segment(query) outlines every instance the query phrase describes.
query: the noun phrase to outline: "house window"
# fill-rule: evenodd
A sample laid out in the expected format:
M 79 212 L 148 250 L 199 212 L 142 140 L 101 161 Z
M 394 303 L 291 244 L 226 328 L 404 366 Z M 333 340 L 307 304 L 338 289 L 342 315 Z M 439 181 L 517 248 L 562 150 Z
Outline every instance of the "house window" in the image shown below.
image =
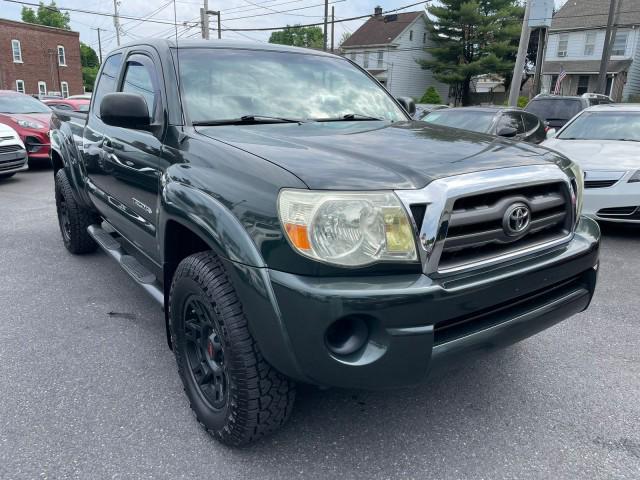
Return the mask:
M 412 41 L 413 41 L 413 30 L 410 30 L 409 35 L 409 40 Z
M 357 56 L 357 52 L 351 52 L 350 55 L 350 59 L 354 62 L 356 62 Z
M 584 56 L 590 56 L 594 54 L 595 47 L 596 33 L 597 32 L 586 32 L 585 37 Z
M 621 56 L 625 55 L 628 35 L 628 32 L 617 32 L 614 41 L 612 49 L 611 55 L 616 56 Z
M 383 50 L 379 50 L 377 53 L 377 68 L 383 68 L 383 64 L 384 52 Z
M 69 95 L 69 89 L 68 84 L 66 81 L 62 81 L 61 84 L 61 91 L 63 98 L 67 98 Z
M 16 80 L 16 91 L 20 93 L 25 93 L 25 89 L 24 82 L 23 80 Z
M 577 95 L 581 95 L 588 92 L 589 86 L 589 78 L 591 78 L 587 75 L 580 75 L 578 78 Z
M 11 41 L 12 48 L 13 62 L 16 63 L 21 63 L 23 62 L 22 58 L 20 41 L 15 39 Z
M 369 66 L 369 52 L 364 52 L 364 56 L 363 65 L 364 68 L 368 68 Z
M 568 43 L 568 39 L 569 35 L 567 34 L 560 34 L 559 37 L 557 53 L 558 58 L 559 57 L 566 57 L 567 55 Z
M 64 46 L 59 45 L 57 46 L 58 58 L 58 65 L 61 66 L 66 66 L 66 59 Z
M 426 44 L 427 34 L 425 31 L 423 34 L 423 38 L 422 40 L 423 44 Z
M 39 81 L 38 84 L 38 94 L 41 96 L 46 96 L 47 92 L 46 82 L 42 81 Z

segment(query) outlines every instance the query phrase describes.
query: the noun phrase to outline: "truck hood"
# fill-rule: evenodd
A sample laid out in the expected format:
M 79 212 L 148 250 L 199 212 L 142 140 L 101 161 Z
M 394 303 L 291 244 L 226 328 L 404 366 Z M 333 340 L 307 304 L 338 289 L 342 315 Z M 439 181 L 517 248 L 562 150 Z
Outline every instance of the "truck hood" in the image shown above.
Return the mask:
M 437 178 L 490 169 L 538 164 L 558 161 L 559 157 L 548 150 L 529 144 L 516 142 L 452 128 L 430 125 L 423 122 L 405 122 L 380 126 L 380 122 L 310 122 L 302 124 L 286 124 L 198 127 L 197 131 L 209 138 L 234 146 L 280 166 L 291 172 L 313 189 L 373 190 L 378 189 L 420 189 Z
M 543 143 L 544 146 L 555 150 L 561 153 L 580 165 L 585 170 L 623 170 L 640 169 L 640 142 L 608 140 L 564 140 L 555 138 L 547 140 Z

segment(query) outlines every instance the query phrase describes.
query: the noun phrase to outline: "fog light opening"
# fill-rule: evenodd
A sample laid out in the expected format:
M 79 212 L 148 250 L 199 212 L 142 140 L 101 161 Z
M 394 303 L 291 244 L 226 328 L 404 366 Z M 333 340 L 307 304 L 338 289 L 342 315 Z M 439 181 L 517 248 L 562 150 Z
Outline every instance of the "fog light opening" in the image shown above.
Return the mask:
M 333 323 L 327 330 L 325 337 L 327 347 L 334 355 L 345 356 L 350 355 L 359 351 L 366 345 L 369 337 L 369 329 L 365 320 L 356 316 L 349 316 L 340 319 Z

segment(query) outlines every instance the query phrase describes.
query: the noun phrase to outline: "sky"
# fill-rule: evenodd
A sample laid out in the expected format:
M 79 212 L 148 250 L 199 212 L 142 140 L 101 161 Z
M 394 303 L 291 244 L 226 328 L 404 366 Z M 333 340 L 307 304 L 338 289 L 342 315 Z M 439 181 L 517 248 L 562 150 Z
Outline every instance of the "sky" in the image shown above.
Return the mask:
M 324 0 L 209 0 L 209 10 L 220 10 L 223 28 L 257 28 L 322 22 L 324 13 Z M 101 28 L 102 49 L 104 54 L 116 47 L 115 30 L 112 17 L 91 13 L 71 12 L 71 29 L 80 32 L 80 40 L 98 50 L 98 38 L 96 28 Z M 174 22 L 173 0 L 118 0 L 120 15 L 142 18 L 154 14 L 148 19 L 162 22 Z M 382 6 L 385 11 L 413 3 L 419 0 L 331 0 L 329 11 L 334 5 L 336 19 L 346 18 L 372 13 L 376 5 Z M 153 36 L 174 36 L 173 25 L 126 19 L 121 21 L 121 42 L 125 43 L 141 38 Z M 200 28 L 194 24 L 199 21 L 199 9 L 203 4 L 203 0 L 175 0 L 179 38 L 200 37 Z M 58 6 L 108 13 L 113 13 L 113 0 L 56 0 Z M 270 32 L 223 32 L 222 38 L 252 40 L 266 42 Z M 20 20 L 21 5 L 0 0 L 0 17 L 16 20 Z M 335 24 L 336 46 L 344 32 L 354 32 L 366 19 Z M 404 11 L 415 11 L 421 9 L 421 5 L 408 8 Z M 567 0 L 555 0 L 556 6 L 562 5 Z M 211 16 L 211 27 L 216 25 L 216 18 Z M 24 0 L 36 4 L 38 0 Z M 186 27 L 181 24 L 185 21 L 189 22 Z M 211 39 L 217 34 L 211 31 Z M 285 13 L 275 13 L 295 9 Z

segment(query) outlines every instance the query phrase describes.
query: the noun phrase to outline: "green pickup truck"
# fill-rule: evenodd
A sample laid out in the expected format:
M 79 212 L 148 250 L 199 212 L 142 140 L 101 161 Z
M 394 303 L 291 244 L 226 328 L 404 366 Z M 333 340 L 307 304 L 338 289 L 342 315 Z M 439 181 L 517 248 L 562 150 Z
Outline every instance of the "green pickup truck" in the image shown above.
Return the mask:
M 56 111 L 51 130 L 56 202 L 63 243 L 72 254 L 83 254 L 102 247 L 165 311 L 167 337 L 191 406 L 202 425 L 220 441 L 235 446 L 249 443 L 281 427 L 292 411 L 296 383 L 366 389 L 395 388 L 424 381 L 430 374 L 476 354 L 521 340 L 588 308 L 596 283 L 600 234 L 596 222 L 581 216 L 583 174 L 573 162 L 545 148 L 411 120 L 412 101 L 394 98 L 366 72 L 347 59 L 325 53 L 276 45 L 222 42 L 150 40 L 124 46 L 107 55 L 100 70 L 88 114 Z

